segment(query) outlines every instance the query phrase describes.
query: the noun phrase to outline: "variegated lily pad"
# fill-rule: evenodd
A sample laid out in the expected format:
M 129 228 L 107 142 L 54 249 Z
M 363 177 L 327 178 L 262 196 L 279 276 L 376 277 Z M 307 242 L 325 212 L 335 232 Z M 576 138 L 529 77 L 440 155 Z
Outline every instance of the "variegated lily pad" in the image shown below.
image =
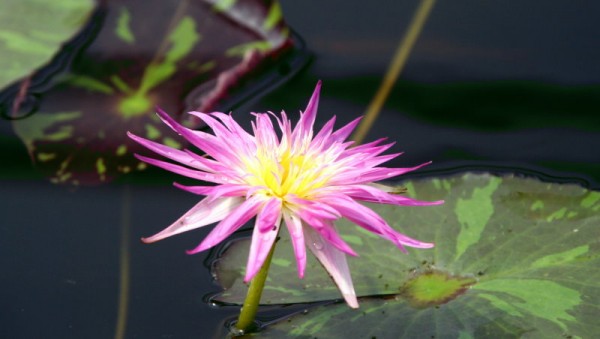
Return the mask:
M 278 1 L 209 1 L 166 1 L 117 0 L 103 2 L 95 31 L 97 36 L 90 36 L 79 54 L 67 56 L 74 63 L 58 67 L 69 69 L 59 76 L 41 82 L 48 83 L 40 94 L 34 85 L 16 93 L 13 101 L 0 103 L 7 110 L 18 108 L 24 96 L 39 97 L 38 110 L 26 118 L 14 122 L 15 131 L 26 145 L 34 163 L 56 183 L 91 184 L 106 182 L 122 173 L 127 173 L 146 167 L 132 156 L 139 147 L 126 136 L 127 131 L 176 147 L 181 146 L 181 140 L 174 140 L 164 132 L 169 128 L 158 122 L 154 107 L 159 106 L 191 127 L 203 127 L 182 112 L 193 110 L 208 111 L 226 108 L 217 106 L 246 90 L 253 95 L 261 89 L 239 87 L 256 85 L 252 81 L 266 74 L 283 59 L 282 55 L 295 50 Z M 277 79 L 268 78 L 270 86 L 283 76 L 275 71 Z
M 66 0 L 56 1 L 34 0 L 23 1 L 17 0 L 5 0 L 0 3 L 0 70 L 0 91 L 12 83 L 29 75 L 36 69 L 49 62 L 65 42 L 72 38 L 85 24 L 95 6 L 95 2 L 91 0 Z
M 268 337 L 285 337 L 436 338 L 513 337 L 536 338 L 589 338 L 600 332 L 600 326 L 596 320 L 600 311 L 600 192 L 588 190 L 577 185 L 549 183 L 530 178 L 469 173 L 446 178 L 416 180 L 404 183 L 410 195 L 423 200 L 447 200 L 443 206 L 417 208 L 393 207 L 381 205 L 371 206 L 395 228 L 424 241 L 434 241 L 437 246 L 429 250 L 412 250 L 406 256 L 383 240 L 361 231 L 350 223 L 340 222 L 339 229 L 360 257 L 348 260 L 357 292 L 361 296 L 359 310 L 350 309 L 343 302 L 316 307 L 308 312 L 268 326 L 258 334 Z M 339 292 L 320 267 L 314 262 L 308 266 L 304 280 L 297 279 L 293 251 L 283 238 L 278 245 L 263 297 L 265 303 L 296 303 L 339 298 Z M 239 304 L 245 296 L 246 287 L 242 282 L 245 260 L 236 259 L 248 254 L 246 240 L 240 240 L 230 245 L 215 266 L 215 275 L 226 289 L 216 300 Z

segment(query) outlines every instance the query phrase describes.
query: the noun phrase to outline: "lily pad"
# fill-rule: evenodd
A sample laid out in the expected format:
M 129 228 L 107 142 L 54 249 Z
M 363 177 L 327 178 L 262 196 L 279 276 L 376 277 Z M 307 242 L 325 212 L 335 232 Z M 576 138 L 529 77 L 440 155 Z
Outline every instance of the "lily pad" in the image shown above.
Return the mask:
M 26 145 L 34 163 L 56 183 L 95 184 L 108 181 L 122 173 L 128 173 L 146 167 L 132 156 L 140 147 L 126 137 L 127 131 L 176 147 L 182 146 L 182 140 L 175 140 L 155 115 L 155 107 L 159 106 L 190 127 L 201 128 L 199 122 L 183 112 L 194 110 L 207 111 L 228 109 L 285 78 L 278 68 L 283 65 L 290 67 L 288 57 L 301 47 L 291 38 L 277 1 L 167 1 L 118 0 L 101 3 L 103 16 L 96 20 L 95 36 L 90 36 L 79 53 L 60 60 L 72 60 L 65 73 L 43 82 L 48 83 L 38 94 L 35 86 L 14 92 L 15 96 L 0 105 L 12 109 L 23 101 L 23 106 L 37 109 L 29 117 L 14 122 L 15 131 Z M 37 102 L 30 104 L 23 96 Z
M 600 232 L 600 193 L 571 184 L 546 183 L 533 178 L 467 173 L 450 177 L 416 180 L 404 183 L 410 195 L 423 200 L 446 199 L 443 206 L 416 208 L 371 205 L 396 229 L 424 241 L 434 241 L 437 245 L 431 250 L 410 250 L 407 256 L 381 239 L 368 235 L 349 223 L 340 221 L 338 228 L 360 257 L 348 259 L 357 293 L 362 296 L 359 310 L 352 310 L 342 303 L 328 304 L 266 327 L 260 334 L 268 337 L 291 336 L 331 337 L 424 338 L 520 337 L 531 338 L 589 338 L 600 332 L 596 319 L 600 312 Z M 317 265 L 308 265 L 304 280 L 297 279 L 291 248 L 284 238 L 278 245 L 271 270 L 263 298 L 264 303 L 296 303 L 339 298 L 339 293 Z M 247 287 L 241 282 L 245 259 L 235 264 L 229 256 L 247 255 L 245 239 L 229 245 L 215 265 L 215 275 L 226 290 L 214 299 L 231 303 L 241 303 Z
M 84 26 L 95 6 L 95 2 L 91 0 L 66 0 L 56 1 L 34 0 L 23 1 L 17 0 L 7 0 L 0 2 L 0 67 L 0 91 L 8 85 L 31 74 L 36 69 L 49 62 L 54 55 L 59 51 L 63 43 L 71 38 Z

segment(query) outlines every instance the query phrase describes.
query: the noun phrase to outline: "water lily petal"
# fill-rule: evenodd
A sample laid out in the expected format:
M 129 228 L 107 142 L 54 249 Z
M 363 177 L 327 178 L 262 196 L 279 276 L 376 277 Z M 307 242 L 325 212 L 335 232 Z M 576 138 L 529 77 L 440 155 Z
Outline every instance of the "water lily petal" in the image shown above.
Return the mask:
M 315 89 L 304 112 L 302 113 L 298 123 L 292 133 L 292 137 L 294 145 L 294 147 L 302 147 L 302 145 L 307 146 L 312 138 L 313 134 L 313 126 L 315 121 L 319 100 L 321 84 L 321 80 L 317 84 Z
M 180 184 L 175 182 L 174 186 L 183 190 L 196 194 L 202 195 L 209 196 L 210 199 L 214 200 L 221 197 L 244 196 L 246 195 L 249 188 L 247 185 L 231 184 L 225 184 L 213 186 L 188 186 Z
M 334 143 L 338 142 L 342 142 L 348 138 L 348 137 L 360 122 L 363 118 L 361 117 L 355 119 L 346 125 L 332 133 L 329 139 L 328 138 L 328 142 L 327 146 L 329 146 Z
M 283 212 L 283 217 L 287 227 L 290 234 L 293 247 L 297 264 L 299 278 L 303 279 L 306 266 L 306 249 L 304 236 L 302 223 L 300 219 L 293 213 L 289 211 L 284 209 Z
M 351 185 L 347 186 L 340 186 L 330 187 L 329 190 L 332 191 L 342 192 L 352 198 L 363 201 L 377 203 L 410 206 L 425 206 L 438 205 L 443 203 L 443 200 L 429 202 L 417 200 L 409 197 L 397 194 L 391 194 L 370 185 Z
M 228 215 L 243 202 L 243 198 L 233 198 L 230 197 L 213 200 L 208 198 L 202 200 L 172 224 L 160 232 L 150 237 L 142 238 L 142 242 L 151 243 L 184 232 L 212 224 L 223 219 Z
M 423 164 L 409 168 L 392 168 L 378 167 L 367 170 L 360 168 L 349 170 L 337 176 L 329 182 L 332 185 L 346 185 L 361 184 L 384 180 L 416 170 L 431 163 L 431 161 Z
M 233 119 L 224 114 L 221 116 L 216 113 L 208 114 L 194 111 L 188 113 L 201 119 L 213 131 L 220 142 L 227 146 L 228 149 L 243 153 L 248 156 L 254 153 L 256 150 L 254 143 L 254 139 L 237 124 L 232 124 Z M 214 116 L 221 118 L 218 120 L 212 117 Z M 227 121 L 227 125 L 226 125 L 223 121 Z
M 320 150 L 330 145 L 325 144 L 330 138 L 336 119 L 335 115 L 328 121 L 326 123 L 318 133 L 313 139 L 310 145 L 311 150 L 312 149 Z
M 304 226 L 304 233 L 307 246 L 330 275 L 337 286 L 346 302 L 350 307 L 355 308 L 359 307 L 345 254 L 327 242 L 314 230 L 308 226 Z
M 367 207 L 360 204 L 350 198 L 343 195 L 329 195 L 326 199 L 327 203 L 338 210 L 344 217 L 367 230 L 379 235 L 393 242 L 405 253 L 404 246 L 420 248 L 428 248 L 433 247 L 432 243 L 422 242 L 399 233 L 390 226 L 376 213 Z
M 147 139 L 137 136 L 127 131 L 127 135 L 132 139 L 137 142 L 141 145 L 153 151 L 158 154 L 170 159 L 194 168 L 206 171 L 213 171 L 213 168 L 205 165 L 197 161 L 196 158 L 185 152 L 168 146 L 163 145 Z
M 219 183 L 223 183 L 226 181 L 223 176 L 191 169 L 155 159 L 135 154 L 136 158 L 151 165 L 162 168 L 169 171 L 191 178 L 209 182 Z
M 189 254 L 194 254 L 212 247 L 221 242 L 253 217 L 256 216 L 263 203 L 262 198 L 256 197 L 252 197 L 246 200 L 236 208 L 232 210 L 230 214 L 225 217 L 206 237 L 196 248 L 186 251 Z M 228 198 L 231 199 L 238 199 L 236 198 Z
M 281 209 L 281 202 L 278 198 L 273 198 L 266 203 L 260 213 L 258 214 L 253 232 L 252 240 L 245 275 L 244 282 L 248 282 L 256 275 L 263 265 L 278 234 L 282 216 Z
M 323 227 L 319 227 L 314 229 L 322 236 L 322 238 L 335 247 L 339 250 L 343 252 L 352 256 L 356 256 L 358 255 L 341 237 L 337 231 L 335 225 L 329 221 L 325 221 Z
M 179 124 L 165 112 L 159 108 L 157 108 L 157 113 L 160 119 L 171 128 L 195 146 L 202 150 L 207 154 L 228 167 L 234 167 L 239 165 L 239 160 L 231 148 L 225 147 L 222 141 L 213 135 L 200 131 L 191 130 Z

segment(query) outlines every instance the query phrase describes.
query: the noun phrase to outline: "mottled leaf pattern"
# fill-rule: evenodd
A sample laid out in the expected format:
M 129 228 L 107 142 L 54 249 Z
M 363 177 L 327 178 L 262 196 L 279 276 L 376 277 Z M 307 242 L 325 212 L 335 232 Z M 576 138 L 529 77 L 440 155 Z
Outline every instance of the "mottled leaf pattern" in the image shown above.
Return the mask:
M 5 0 L 0 3 L 0 70 L 0 91 L 7 86 L 16 81 L 30 75 L 32 71 L 48 63 L 61 47 L 63 43 L 72 38 L 85 24 L 95 6 L 95 2 L 91 0 L 66 0 L 56 1 L 34 0 L 23 1 L 15 0 Z
M 27 146 L 34 163 L 56 183 L 95 184 L 108 181 L 119 174 L 145 168 L 132 155 L 139 147 L 126 137 L 126 130 L 171 146 L 182 147 L 181 142 L 165 132 L 167 127 L 159 123 L 154 113 L 155 106 L 159 106 L 192 127 L 201 127 L 197 121 L 181 113 L 190 110 L 213 110 L 247 78 L 256 75 L 278 55 L 290 49 L 292 44 L 277 1 L 214 2 L 210 1 L 162 1 L 118 0 L 103 3 L 101 23 L 96 36 L 88 36 L 89 46 L 83 46 L 80 54 L 72 56 L 74 62 L 68 66 L 68 72 L 52 79 L 50 88 L 41 92 L 38 111 L 28 118 L 13 122 L 15 130 Z
M 404 183 L 410 195 L 423 200 L 446 199 L 445 205 L 424 209 L 383 206 L 371 206 L 398 230 L 425 241 L 435 241 L 436 247 L 430 250 L 410 250 L 407 256 L 381 239 L 372 237 L 346 222 L 340 222 L 339 229 L 361 257 L 348 259 L 357 293 L 362 296 L 359 310 L 352 310 L 342 303 L 329 304 L 272 325 L 259 334 L 266 337 L 293 336 L 321 337 L 436 338 L 514 337 L 535 338 L 589 338 L 600 332 L 596 319 L 600 311 L 600 232 L 600 192 L 587 190 L 577 185 L 548 183 L 531 178 L 470 173 L 444 178 L 416 180 Z M 340 298 L 321 268 L 313 262 L 308 265 L 304 280 L 297 279 L 290 245 L 283 239 L 278 245 L 263 299 L 265 303 L 295 303 Z M 245 239 L 232 244 L 215 265 L 215 274 L 226 289 L 216 300 L 239 304 L 247 287 L 240 282 L 244 261 L 236 263 L 234 257 L 247 254 Z M 468 286 L 467 290 L 436 303 L 415 303 L 409 298 L 412 279 L 432 273 L 442 272 L 449 277 L 463 277 L 458 280 L 439 278 L 420 285 L 419 297 L 433 298 L 449 289 Z

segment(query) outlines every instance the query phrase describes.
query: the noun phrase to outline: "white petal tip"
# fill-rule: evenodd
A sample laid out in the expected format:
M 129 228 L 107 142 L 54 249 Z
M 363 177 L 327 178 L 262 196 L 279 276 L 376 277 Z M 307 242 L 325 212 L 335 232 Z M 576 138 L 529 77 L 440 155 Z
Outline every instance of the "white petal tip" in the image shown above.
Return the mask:
M 151 243 L 158 241 L 160 239 L 155 239 L 152 237 L 148 237 L 146 238 L 142 238 L 140 239 L 142 243 L 148 244 Z
M 359 306 L 356 295 L 354 294 L 343 294 L 343 296 L 348 306 L 354 309 L 360 308 L 359 307 Z

